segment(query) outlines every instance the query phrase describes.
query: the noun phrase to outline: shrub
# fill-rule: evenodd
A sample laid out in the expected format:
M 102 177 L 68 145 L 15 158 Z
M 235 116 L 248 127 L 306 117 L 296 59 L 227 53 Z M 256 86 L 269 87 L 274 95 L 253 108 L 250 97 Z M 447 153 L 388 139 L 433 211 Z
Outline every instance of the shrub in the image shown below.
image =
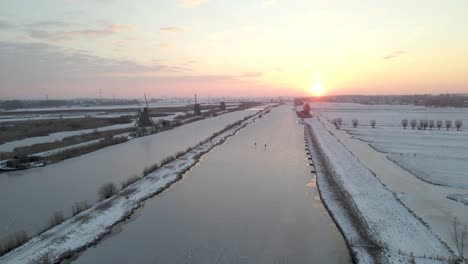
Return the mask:
M 151 173 L 155 171 L 159 168 L 159 165 L 157 164 L 155 164 L 151 166 L 144 169 L 143 171 L 143 175 L 142 175 L 143 177 L 146 176 Z
M 102 200 L 103 200 L 111 197 L 117 193 L 117 189 L 115 185 L 112 183 L 107 183 L 103 185 L 102 185 L 99 190 L 98 193 L 101 201 Z
M 161 161 L 161 166 L 163 166 L 175 160 L 176 158 L 173 156 L 169 156 L 165 158 Z
M 406 128 L 408 124 L 408 119 L 403 119 L 401 123 L 404 129 L 406 129 Z
M 65 219 L 62 213 L 63 212 L 57 211 L 55 212 L 54 212 L 49 220 L 49 222 L 46 228 L 46 230 L 54 227 L 62 223 Z
M 9 236 L 8 236 L 6 240 L 0 246 L 0 256 L 22 245 L 27 242 L 30 238 L 29 237 L 26 233 L 25 231 L 19 231 Z
M 455 123 L 455 125 L 457 129 L 457 131 L 459 131 L 463 124 L 464 123 L 460 120 L 456 120 Z
M 138 181 L 139 179 L 140 181 L 140 177 L 137 176 L 137 175 L 133 175 L 131 176 L 127 179 L 123 181 L 121 185 L 122 185 L 122 189 L 125 188 L 130 185 Z
M 74 216 L 85 210 L 89 209 L 91 207 L 86 200 L 81 202 L 76 202 L 75 205 L 72 206 L 72 215 Z
M 356 128 L 359 123 L 358 119 L 353 119 L 352 122 L 353 127 Z

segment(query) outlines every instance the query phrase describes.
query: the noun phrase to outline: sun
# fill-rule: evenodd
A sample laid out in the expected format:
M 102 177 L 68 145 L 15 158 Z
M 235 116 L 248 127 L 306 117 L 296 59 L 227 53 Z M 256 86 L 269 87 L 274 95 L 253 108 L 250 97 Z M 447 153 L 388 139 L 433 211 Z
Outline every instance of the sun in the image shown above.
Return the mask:
M 323 95 L 324 91 L 324 85 L 318 80 L 314 82 L 311 87 L 311 91 L 314 96 L 319 96 Z

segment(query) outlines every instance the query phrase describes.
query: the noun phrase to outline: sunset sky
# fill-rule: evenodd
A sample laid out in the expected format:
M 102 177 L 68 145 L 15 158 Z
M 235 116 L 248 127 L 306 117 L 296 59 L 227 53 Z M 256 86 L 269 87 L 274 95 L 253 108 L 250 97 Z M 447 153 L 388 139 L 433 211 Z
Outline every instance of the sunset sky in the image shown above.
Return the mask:
M 356 0 L 123 0 L 2 0 L 0 11 L 0 99 L 19 98 L 42 98 L 47 94 L 52 98 L 97 97 L 101 88 L 103 97 L 140 97 L 144 92 L 152 97 L 167 96 L 189 96 L 195 92 L 201 96 L 254 96 L 301 95 L 311 94 L 318 83 L 323 84 L 323 94 L 402 94 L 425 93 L 468 93 L 468 0 L 394 0 L 390 1 Z

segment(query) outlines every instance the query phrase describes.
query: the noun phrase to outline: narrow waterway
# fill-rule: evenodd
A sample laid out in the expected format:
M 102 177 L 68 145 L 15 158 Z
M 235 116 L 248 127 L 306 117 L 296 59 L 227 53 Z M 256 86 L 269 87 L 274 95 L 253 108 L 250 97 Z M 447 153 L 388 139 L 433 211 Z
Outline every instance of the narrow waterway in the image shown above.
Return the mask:
M 135 139 L 125 143 L 109 147 L 81 156 L 43 167 L 22 171 L 0 173 L 0 242 L 9 234 L 19 230 L 24 230 L 29 234 L 34 234 L 45 226 L 54 211 L 62 211 L 66 217 L 71 214 L 72 206 L 75 202 L 86 201 L 93 204 L 97 199 L 97 191 L 105 182 L 113 182 L 118 185 L 133 174 L 141 174 L 144 168 L 158 162 L 165 157 L 194 145 L 225 126 L 256 112 L 259 108 L 249 110 L 239 111 L 195 122 L 150 136 Z
M 343 238 L 320 200 L 314 178 L 306 161 L 303 136 L 303 126 L 297 124 L 295 115 L 290 106 L 281 106 L 241 131 L 235 136 L 203 157 L 201 162 L 185 175 L 183 179 L 161 194 L 147 201 L 142 209 L 129 221 L 123 224 L 95 247 L 90 248 L 77 257 L 75 263 L 351 263 L 350 257 Z

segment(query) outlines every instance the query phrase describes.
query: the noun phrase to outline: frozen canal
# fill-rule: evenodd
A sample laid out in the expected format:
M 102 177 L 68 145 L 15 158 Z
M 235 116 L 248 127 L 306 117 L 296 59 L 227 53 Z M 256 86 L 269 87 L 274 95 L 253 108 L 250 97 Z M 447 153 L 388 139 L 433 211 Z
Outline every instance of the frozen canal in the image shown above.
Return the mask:
M 170 155 L 194 145 L 225 126 L 256 112 L 256 110 L 239 111 L 192 123 L 150 136 L 135 139 L 125 143 L 109 147 L 81 156 L 43 167 L 29 170 L 4 173 L 0 173 L 0 208 L 1 212 L 0 221 L 0 240 L 4 239 L 6 235 L 18 230 L 24 230 L 29 234 L 34 234 L 45 226 L 54 211 L 61 211 L 66 216 L 70 215 L 72 206 L 76 202 L 87 200 L 91 204 L 97 200 L 97 191 L 101 185 L 107 182 L 113 182 L 118 185 L 133 174 L 141 174 L 144 168 L 153 164 Z
M 161 194 L 149 200 L 134 218 L 117 228 L 112 235 L 103 240 L 95 247 L 83 252 L 75 262 L 80 263 L 350 263 L 350 259 L 344 240 L 322 204 L 318 195 L 315 180 L 305 159 L 303 132 L 303 126 L 296 123 L 296 118 L 289 105 L 275 109 L 269 114 L 241 131 L 235 136 L 203 157 L 202 162 L 186 174 L 183 179 Z M 253 142 L 257 142 L 256 149 Z

